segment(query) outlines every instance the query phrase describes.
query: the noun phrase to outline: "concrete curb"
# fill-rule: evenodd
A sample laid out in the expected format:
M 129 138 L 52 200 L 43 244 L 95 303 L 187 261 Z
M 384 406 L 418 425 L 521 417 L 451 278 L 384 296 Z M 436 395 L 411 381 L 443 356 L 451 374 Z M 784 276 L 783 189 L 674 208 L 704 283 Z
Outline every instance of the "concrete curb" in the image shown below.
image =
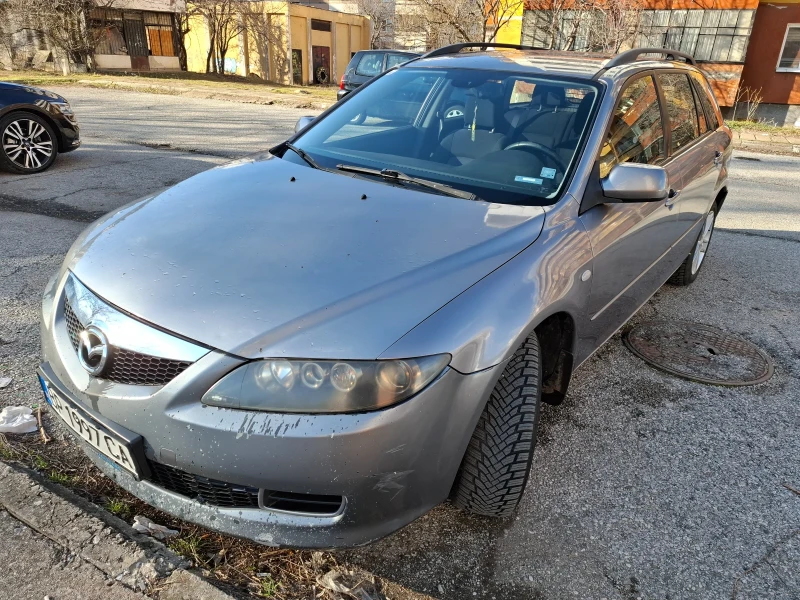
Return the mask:
M 127 523 L 83 499 L 61 486 L 45 480 L 34 472 L 0 461 L 0 506 L 15 518 L 72 554 L 91 564 L 107 577 L 106 585 L 120 584 L 135 591 L 150 592 L 157 589 L 159 600 L 224 600 L 233 598 L 185 568 L 190 564 L 156 540 L 136 532 Z

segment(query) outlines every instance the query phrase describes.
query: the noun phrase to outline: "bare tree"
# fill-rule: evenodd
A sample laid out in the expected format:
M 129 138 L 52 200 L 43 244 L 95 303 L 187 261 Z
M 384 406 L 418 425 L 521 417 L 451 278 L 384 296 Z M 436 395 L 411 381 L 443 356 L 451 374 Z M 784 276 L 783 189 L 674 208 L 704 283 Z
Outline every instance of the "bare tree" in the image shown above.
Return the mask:
M 385 0 L 358 0 L 357 5 L 358 13 L 370 17 L 371 25 L 370 48 L 382 48 L 388 45 L 391 32 L 393 28 L 394 14 L 395 13 L 394 2 L 388 2 Z
M 175 13 L 174 17 L 175 21 L 175 28 L 178 41 L 178 56 L 180 65 L 182 70 L 188 70 L 188 60 L 186 44 L 187 35 L 191 32 L 192 19 L 200 14 L 196 4 L 187 3 L 186 8 L 186 12 L 180 13 Z
M 531 16 L 526 18 L 535 19 L 533 26 L 536 32 L 532 39 L 528 38 L 524 42 L 536 44 L 548 49 L 616 53 L 625 45 L 633 45 L 641 29 L 644 0 L 525 0 L 525 6 Z
M 289 77 L 289 68 L 290 60 L 286 38 L 285 17 L 284 13 L 266 13 L 255 10 L 242 13 L 244 24 L 258 51 L 261 70 L 265 78 L 269 79 L 273 78 L 280 83 L 286 83 Z
M 237 0 L 195 0 L 194 5 L 196 12 L 205 19 L 209 32 L 209 46 L 206 63 L 206 73 L 210 72 L 225 74 L 224 64 L 226 56 L 232 42 L 246 30 L 244 23 L 239 10 L 240 4 Z
M 493 42 L 499 33 L 522 8 L 524 0 L 411 0 L 405 4 L 416 5 L 417 23 L 423 23 L 427 28 L 427 47 L 434 47 L 450 43 L 467 42 Z
M 4 7 L 7 14 L 13 14 L 19 17 L 18 22 L 23 24 L 23 30 L 33 29 L 46 40 L 48 46 L 60 54 L 63 75 L 69 74 L 69 63 L 83 64 L 90 69 L 94 51 L 104 35 L 104 30 L 90 26 L 89 15 L 93 9 L 106 9 L 112 6 L 114 0 L 6 0 Z

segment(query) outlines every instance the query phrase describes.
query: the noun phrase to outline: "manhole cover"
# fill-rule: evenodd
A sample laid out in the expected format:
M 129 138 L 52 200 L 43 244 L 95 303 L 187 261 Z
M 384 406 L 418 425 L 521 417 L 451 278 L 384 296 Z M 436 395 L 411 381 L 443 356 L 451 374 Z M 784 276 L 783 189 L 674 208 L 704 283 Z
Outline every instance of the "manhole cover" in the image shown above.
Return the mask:
M 640 324 L 627 331 L 623 337 L 624 342 L 633 353 L 652 365 L 673 375 L 704 383 L 729 386 L 753 385 L 767 380 L 773 375 L 773 364 L 769 356 L 759 348 L 751 343 L 717 328 L 697 323 L 678 321 L 653 321 Z

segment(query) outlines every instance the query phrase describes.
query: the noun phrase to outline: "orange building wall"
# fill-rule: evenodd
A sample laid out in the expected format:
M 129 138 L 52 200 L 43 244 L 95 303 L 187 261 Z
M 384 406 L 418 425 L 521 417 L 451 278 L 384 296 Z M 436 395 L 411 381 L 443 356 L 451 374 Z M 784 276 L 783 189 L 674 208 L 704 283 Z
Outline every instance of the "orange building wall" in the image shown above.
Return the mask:
M 800 104 L 800 73 L 775 72 L 788 23 L 800 23 L 800 1 L 791 3 L 763 3 L 759 6 L 748 47 L 744 70 L 741 84 L 755 90 L 760 88 L 764 104 Z

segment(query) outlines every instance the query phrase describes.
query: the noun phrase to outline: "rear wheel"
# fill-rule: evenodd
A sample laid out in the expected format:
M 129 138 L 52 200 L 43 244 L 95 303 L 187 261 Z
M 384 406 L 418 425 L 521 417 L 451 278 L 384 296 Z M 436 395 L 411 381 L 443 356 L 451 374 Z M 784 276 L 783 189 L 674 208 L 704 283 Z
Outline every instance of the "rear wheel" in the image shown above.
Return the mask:
M 477 514 L 495 517 L 506 517 L 513 514 L 522 497 L 530 470 L 535 444 L 541 392 L 541 369 L 538 340 L 533 334 L 514 354 L 494 389 L 477 425 L 462 462 L 452 493 L 453 503 L 458 507 Z
M 669 283 L 681 286 L 686 286 L 692 283 L 696 279 L 700 269 L 705 261 L 713 232 L 717 210 L 718 210 L 716 201 L 707 214 L 702 226 L 696 242 L 691 252 L 669 280 Z
M 10 170 L 19 173 L 36 173 L 49 168 L 56 159 L 57 151 L 56 135 L 50 125 L 43 119 L 37 115 L 25 112 L 17 112 L 6 116 L 0 120 L 0 164 Z

